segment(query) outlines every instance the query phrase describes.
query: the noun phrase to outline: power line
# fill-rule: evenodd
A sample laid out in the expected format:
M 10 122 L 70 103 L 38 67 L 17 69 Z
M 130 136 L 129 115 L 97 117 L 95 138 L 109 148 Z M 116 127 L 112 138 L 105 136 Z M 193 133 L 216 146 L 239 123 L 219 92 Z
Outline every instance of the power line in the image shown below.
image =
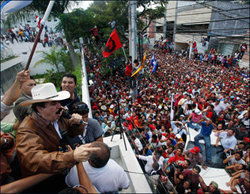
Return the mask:
M 218 10 L 223 11 L 223 10 L 219 8 L 212 5 L 209 5 L 204 2 L 205 3 L 200 3 L 198 2 L 196 3 L 205 7 L 207 7 L 211 9 L 210 7 L 211 7 Z M 216 12 L 220 14 L 230 18 L 235 18 L 232 16 L 230 16 L 223 13 L 219 13 L 221 12 L 215 10 Z M 244 22 L 249 24 L 249 22 L 243 20 L 241 21 L 245 21 Z
M 201 31 L 205 33 L 207 32 L 205 31 L 211 31 L 211 32 L 216 31 L 236 31 L 243 30 L 247 29 L 246 30 L 250 28 L 245 28 L 237 29 L 233 28 L 221 29 L 217 28 L 219 29 L 208 30 L 210 29 L 193 30 L 191 30 L 183 28 L 177 28 L 177 34 L 178 32 L 178 31 L 185 32 L 183 31 L 188 32 L 197 32 Z M 162 33 L 164 32 L 159 32 L 151 30 L 146 32 L 149 33 Z M 210 33 L 208 32 L 206 33 Z
M 246 7 L 243 7 L 241 4 L 242 8 L 238 8 L 226 10 L 222 10 L 227 12 L 228 11 L 242 9 L 249 9 L 250 7 L 250 6 L 246 5 Z M 182 9 L 188 7 L 193 7 L 194 5 L 198 5 L 196 4 L 190 4 L 192 5 L 187 5 L 178 7 L 177 10 L 180 9 Z M 172 10 L 176 10 L 176 8 L 168 8 L 170 9 L 166 9 L 166 11 Z M 201 7 L 198 7 L 194 9 L 198 9 Z
M 249 17 L 234 18 L 225 19 L 215 20 L 211 20 L 203 21 L 195 22 L 181 23 L 176 25 L 180 25 L 187 24 L 185 25 L 196 24 L 201 24 L 205 23 L 218 22 L 229 21 L 243 19 L 249 19 L 250 17 L 248 16 Z M 155 23 L 162 24 L 161 22 L 154 21 Z
M 178 17 L 182 16 L 195 15 L 200 15 L 205 14 L 212 13 L 214 12 L 194 12 L 196 13 L 183 14 L 179 14 L 177 15 Z M 229 11 L 238 10 L 249 9 L 249 7 L 245 8 L 232 9 Z M 214 11 L 218 13 L 220 12 L 224 12 L 229 10 L 223 10 L 221 11 Z M 169 17 L 174 17 L 175 15 L 169 15 L 171 16 L 166 16 Z

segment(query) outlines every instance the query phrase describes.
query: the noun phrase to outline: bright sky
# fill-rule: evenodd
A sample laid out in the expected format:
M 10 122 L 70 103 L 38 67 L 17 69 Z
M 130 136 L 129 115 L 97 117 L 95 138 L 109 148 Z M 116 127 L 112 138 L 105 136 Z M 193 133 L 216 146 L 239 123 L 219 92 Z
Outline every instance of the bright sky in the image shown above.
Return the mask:
M 71 8 L 70 10 L 69 8 L 69 12 L 71 12 L 73 9 L 78 8 L 83 8 L 84 10 L 88 8 L 93 1 L 78 1 L 78 5 L 74 4 L 74 1 L 72 1 L 72 5 L 73 4 Z M 139 11 L 142 11 L 143 8 L 141 7 L 136 9 Z M 155 8 L 157 5 L 152 4 L 150 7 Z
M 72 9 L 73 10 L 75 8 L 83 8 L 84 10 L 88 8 L 93 1 L 78 1 L 78 5 L 74 4 L 73 5 L 70 10 L 69 8 L 70 13 Z M 73 1 L 72 2 L 73 4 Z

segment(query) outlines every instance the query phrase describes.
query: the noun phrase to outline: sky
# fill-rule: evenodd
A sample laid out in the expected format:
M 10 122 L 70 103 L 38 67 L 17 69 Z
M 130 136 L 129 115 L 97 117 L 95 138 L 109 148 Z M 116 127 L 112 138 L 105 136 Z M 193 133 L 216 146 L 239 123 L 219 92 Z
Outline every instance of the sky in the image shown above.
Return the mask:
M 88 8 L 93 1 L 77 1 L 80 3 L 77 5 L 73 5 L 71 8 L 71 9 L 69 9 L 70 13 L 72 9 L 73 11 L 74 8 L 83 8 L 84 10 Z
M 74 8 L 83 8 L 84 10 L 88 8 L 93 1 L 77 1 L 80 3 L 77 5 L 73 4 L 72 6 L 69 10 L 70 13 Z M 142 11 L 143 10 L 142 6 L 141 8 L 137 8 L 138 11 Z M 157 6 L 153 5 L 151 7 L 153 8 Z M 73 3 L 73 1 L 71 2 Z

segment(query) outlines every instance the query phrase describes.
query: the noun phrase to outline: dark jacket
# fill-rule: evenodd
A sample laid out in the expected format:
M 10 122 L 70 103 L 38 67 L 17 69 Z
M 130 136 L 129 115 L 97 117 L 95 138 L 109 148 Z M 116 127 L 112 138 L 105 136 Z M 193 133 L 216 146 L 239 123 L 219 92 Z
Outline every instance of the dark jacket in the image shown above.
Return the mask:
M 24 177 L 40 173 L 61 173 L 64 169 L 73 167 L 75 163 L 73 155 L 73 151 L 63 152 L 58 151 L 60 143 L 60 138 L 53 125 L 51 122 L 44 119 L 36 113 L 34 111 L 31 115 L 27 116 L 20 125 L 17 131 L 16 142 L 17 155 L 19 160 L 20 166 Z M 59 129 L 60 131 L 69 129 L 70 125 L 69 121 L 61 117 L 58 122 Z

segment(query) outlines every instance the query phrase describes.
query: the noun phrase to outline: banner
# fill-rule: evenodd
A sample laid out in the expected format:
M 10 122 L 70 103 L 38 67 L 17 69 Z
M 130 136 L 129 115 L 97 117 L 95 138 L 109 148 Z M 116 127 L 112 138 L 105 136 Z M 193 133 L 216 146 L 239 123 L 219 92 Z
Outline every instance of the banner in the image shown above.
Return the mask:
M 110 37 L 107 42 L 106 45 L 106 46 L 103 52 L 103 57 L 105 58 L 109 56 L 116 50 L 122 47 L 122 44 L 121 43 L 117 32 L 116 29 L 114 29 L 110 36 Z

